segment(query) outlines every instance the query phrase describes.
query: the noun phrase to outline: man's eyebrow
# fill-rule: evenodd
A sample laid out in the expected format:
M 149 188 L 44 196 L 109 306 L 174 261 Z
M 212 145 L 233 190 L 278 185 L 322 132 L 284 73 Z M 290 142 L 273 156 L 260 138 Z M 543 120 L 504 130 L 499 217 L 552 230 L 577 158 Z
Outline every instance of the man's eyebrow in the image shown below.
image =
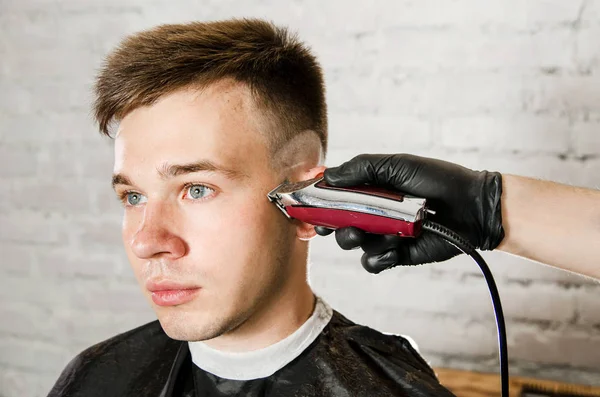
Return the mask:
M 202 171 L 209 172 L 216 172 L 221 173 L 231 179 L 239 179 L 246 178 L 248 175 L 241 171 L 220 166 L 208 160 L 203 160 L 186 164 L 170 164 L 166 163 L 159 167 L 157 170 L 162 179 L 169 179 L 178 176 Z M 114 190 L 117 185 L 133 185 L 130 179 L 126 176 L 122 174 L 114 174 L 112 178 L 112 186 Z
M 241 171 L 224 167 L 207 160 L 201 160 L 196 162 L 185 164 L 170 164 L 166 163 L 157 169 L 159 174 L 163 179 L 167 179 L 186 174 L 204 171 L 209 172 L 216 172 L 221 173 L 231 179 L 240 179 L 248 176 Z
M 112 185 L 113 191 L 117 185 L 133 185 L 129 178 L 122 174 L 114 174 L 112 177 Z

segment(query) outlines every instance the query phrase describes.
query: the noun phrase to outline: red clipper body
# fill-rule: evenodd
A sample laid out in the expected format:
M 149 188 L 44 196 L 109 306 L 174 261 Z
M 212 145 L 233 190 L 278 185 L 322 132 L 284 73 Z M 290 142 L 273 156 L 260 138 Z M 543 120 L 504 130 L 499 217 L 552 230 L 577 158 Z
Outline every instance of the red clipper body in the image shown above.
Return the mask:
M 317 226 L 322 226 L 334 229 L 352 226 L 373 234 L 391 234 L 406 237 L 415 237 L 420 234 L 422 221 L 425 217 L 427 212 L 425 199 L 400 194 L 368 186 L 341 188 L 327 185 L 321 176 L 313 179 L 296 183 L 284 183 L 268 193 L 269 200 L 275 203 L 278 207 L 288 218 L 295 219 Z

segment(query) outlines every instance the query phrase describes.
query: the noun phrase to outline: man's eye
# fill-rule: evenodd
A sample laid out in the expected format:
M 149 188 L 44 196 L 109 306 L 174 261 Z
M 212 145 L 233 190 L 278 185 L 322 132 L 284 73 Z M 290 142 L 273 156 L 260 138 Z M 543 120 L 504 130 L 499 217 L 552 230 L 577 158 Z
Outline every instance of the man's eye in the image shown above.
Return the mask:
M 187 186 L 186 193 L 190 198 L 195 199 L 201 199 L 205 198 L 209 195 L 214 192 L 214 190 L 204 185 L 198 184 Z
M 131 206 L 135 206 L 146 202 L 147 200 L 144 196 L 138 193 L 134 192 L 131 192 L 126 194 L 126 204 Z

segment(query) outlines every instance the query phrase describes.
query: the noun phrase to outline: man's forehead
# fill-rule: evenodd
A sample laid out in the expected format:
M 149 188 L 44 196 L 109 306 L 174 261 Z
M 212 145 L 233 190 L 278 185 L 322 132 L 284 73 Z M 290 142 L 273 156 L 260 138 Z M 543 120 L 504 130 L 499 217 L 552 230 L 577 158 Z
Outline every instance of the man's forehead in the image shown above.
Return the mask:
M 246 152 L 253 144 L 266 145 L 260 126 L 255 122 L 256 114 L 250 111 L 238 100 L 231 96 L 212 100 L 212 97 L 200 96 L 192 92 L 179 92 L 166 97 L 152 105 L 133 110 L 121 120 L 115 142 L 115 151 L 142 152 L 148 149 L 166 151 L 173 149 L 178 152 L 189 150 L 209 150 L 228 151 L 238 146 L 244 147 Z
M 230 176 L 238 176 L 252 162 L 253 158 L 258 156 L 257 151 L 251 149 L 252 155 L 243 148 L 250 149 L 246 146 L 224 139 L 225 143 L 217 139 L 208 139 L 203 140 L 174 138 L 163 141 L 150 142 L 153 140 L 130 141 L 126 143 L 115 140 L 114 153 L 114 173 L 127 172 L 152 173 L 162 178 L 177 176 L 186 173 L 202 171 L 218 172 Z
M 200 88 L 189 88 L 181 89 L 163 96 L 152 104 L 134 109 L 124 116 L 120 122 L 116 137 L 120 136 L 141 125 L 148 129 L 154 126 L 162 128 L 164 124 L 173 125 L 181 125 L 192 120 L 196 126 L 203 127 L 215 124 L 228 124 L 235 123 L 254 124 L 250 122 L 257 117 L 259 112 L 252 99 L 249 89 L 241 84 L 226 83 Z
M 233 129 L 243 131 L 245 135 L 259 135 L 264 137 L 266 116 L 263 109 L 257 103 L 250 89 L 247 85 L 227 79 L 200 88 L 190 87 L 181 89 L 161 97 L 155 103 L 132 110 L 120 121 L 118 130 L 117 137 L 126 133 L 130 135 L 129 129 L 154 129 L 162 128 L 166 130 L 176 127 L 193 127 L 182 129 L 194 132 L 199 129 L 218 128 L 229 130 Z
M 247 91 L 242 85 L 229 82 L 224 82 L 199 90 L 183 90 L 166 96 L 154 104 L 133 111 L 120 122 L 118 134 L 115 138 L 115 153 L 114 174 L 145 176 L 155 178 L 186 173 L 190 170 L 218 172 L 223 175 L 237 179 L 247 173 L 257 173 L 268 160 L 269 148 L 263 134 L 259 132 L 260 126 L 252 119 L 252 114 L 247 107 Z

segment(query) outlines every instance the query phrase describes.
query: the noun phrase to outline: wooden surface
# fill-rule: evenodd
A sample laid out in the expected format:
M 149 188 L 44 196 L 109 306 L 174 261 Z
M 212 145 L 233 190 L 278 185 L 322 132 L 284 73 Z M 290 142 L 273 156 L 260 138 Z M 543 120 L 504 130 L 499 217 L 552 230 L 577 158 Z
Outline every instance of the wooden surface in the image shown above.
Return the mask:
M 500 378 L 498 374 L 490 374 L 456 370 L 443 368 L 434 368 L 441 383 L 450 390 L 458 397 L 500 397 Z M 600 396 L 600 387 L 583 386 L 574 384 L 520 377 L 510 377 L 510 397 L 520 397 L 530 393 L 533 395 L 536 391 L 536 396 L 553 396 L 552 392 L 566 395 L 581 396 L 583 397 Z

